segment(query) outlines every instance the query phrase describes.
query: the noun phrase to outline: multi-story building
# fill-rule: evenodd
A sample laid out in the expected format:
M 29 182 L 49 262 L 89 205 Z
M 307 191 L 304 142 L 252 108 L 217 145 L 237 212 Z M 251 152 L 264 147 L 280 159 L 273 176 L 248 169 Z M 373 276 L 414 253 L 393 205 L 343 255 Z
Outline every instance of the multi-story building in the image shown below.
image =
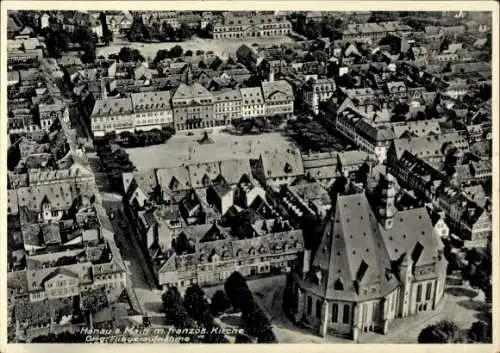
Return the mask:
M 132 103 L 131 98 L 109 98 L 105 99 L 101 99 L 96 101 L 90 117 L 90 124 L 92 132 L 96 137 L 100 137 L 109 132 L 114 132 L 118 133 L 126 131 L 133 132 L 135 127 Z
M 376 125 L 367 119 L 365 115 L 356 109 L 350 106 L 347 106 L 343 109 L 338 111 L 335 120 L 335 126 L 339 132 L 352 141 L 362 150 L 377 158 L 379 163 L 383 163 L 387 157 L 387 152 L 391 144 L 395 137 L 393 131 L 390 126 L 382 125 Z
M 325 189 L 329 190 L 334 181 L 340 176 L 338 169 L 338 157 L 336 152 L 324 152 L 322 153 L 308 153 L 306 154 L 302 153 L 302 158 L 305 176 L 313 179 L 320 183 Z
M 335 81 L 332 79 L 318 79 L 308 83 L 304 89 L 303 93 L 303 97 L 304 101 L 312 110 L 315 114 L 319 114 L 319 103 L 328 101 L 332 97 L 336 89 Z
M 254 176 L 257 178 L 262 185 L 271 186 L 271 187 L 286 184 L 290 184 L 300 176 L 304 176 L 304 168 L 300 152 L 297 148 L 290 148 L 286 150 L 275 149 L 277 150 L 268 150 L 261 154 L 259 158 L 251 161 Z
M 134 116 L 134 125 L 136 130 L 148 130 L 156 128 L 159 129 L 166 126 L 174 126 L 173 118 L 173 114 L 170 101 L 171 97 L 169 91 L 158 91 L 156 92 L 149 92 L 135 93 L 131 94 L 131 99 Z
M 432 223 L 425 207 L 398 212 L 394 206 L 395 193 L 392 178 L 388 175 L 380 179 L 381 192 L 372 191 L 365 193 L 339 196 L 333 212 L 325 228 L 322 240 L 314 257 L 306 250 L 302 268 L 292 272 L 286 295 L 291 298 L 288 310 L 298 322 L 315 330 L 321 337 L 330 334 L 347 336 L 356 341 L 365 333 L 372 331 L 388 334 L 390 323 L 399 317 L 406 317 L 434 310 L 442 298 L 446 276 L 447 262 L 443 254 L 443 245 L 439 237 L 434 231 Z
M 277 115 L 281 115 L 288 117 L 292 115 L 294 110 L 294 96 L 292 86 L 287 81 L 283 80 L 274 81 L 272 77 L 270 81 L 262 82 L 262 87 L 263 97 L 265 104 L 265 115 L 269 117 Z
M 40 104 L 38 107 L 39 113 L 40 125 L 43 130 L 48 130 L 56 120 L 60 119 L 66 124 L 70 124 L 69 114 L 69 110 L 67 106 L 63 104 L 59 103 L 52 104 Z
M 198 83 L 189 84 L 181 83 L 180 84 L 172 95 L 172 104 L 174 121 L 176 130 L 185 130 L 202 128 L 215 126 L 214 111 L 214 97 L 207 89 Z
M 258 14 L 252 17 L 242 16 L 235 16 L 229 13 L 227 13 L 220 22 L 214 25 L 213 34 L 214 39 L 234 38 L 257 37 L 263 37 L 284 36 L 290 33 L 292 27 L 290 22 L 281 16 Z
M 303 250 L 303 244 L 302 231 L 292 228 L 287 222 L 276 219 L 256 221 L 252 226 L 252 238 L 239 238 L 230 234 L 230 230 L 215 224 L 208 224 L 192 226 L 182 230 L 173 240 L 174 251 L 166 254 L 166 257 L 158 267 L 158 273 L 160 285 L 165 288 L 175 286 L 183 290 L 192 283 L 197 283 L 202 286 L 218 284 L 228 278 L 236 268 L 244 276 L 252 276 L 273 273 L 277 271 L 284 273 L 290 272 L 298 256 Z
M 114 34 L 112 35 L 117 35 L 121 33 L 126 33 L 126 31 L 130 29 L 132 25 L 132 19 L 131 17 L 126 15 L 127 14 L 107 14 L 106 17 L 106 23 L 108 27 L 108 30 L 112 32 Z
M 432 165 L 439 165 L 443 162 L 446 155 L 451 150 L 456 149 L 456 155 L 460 164 L 461 155 L 462 156 L 469 151 L 469 145 L 467 135 L 460 132 L 452 132 L 439 135 L 433 135 L 418 137 L 408 137 L 396 139 L 390 147 L 387 155 L 388 165 L 391 166 L 396 166 L 398 161 L 406 150 L 414 155 Z
M 249 88 L 241 88 L 240 91 L 242 99 L 241 114 L 242 118 L 248 118 L 261 117 L 266 115 L 266 108 L 263 96 L 261 87 L 253 87 Z
M 214 110 L 215 126 L 225 126 L 231 123 L 231 121 L 239 119 L 242 117 L 242 97 L 239 89 L 232 89 L 230 90 L 225 90 L 213 92 L 214 100 Z

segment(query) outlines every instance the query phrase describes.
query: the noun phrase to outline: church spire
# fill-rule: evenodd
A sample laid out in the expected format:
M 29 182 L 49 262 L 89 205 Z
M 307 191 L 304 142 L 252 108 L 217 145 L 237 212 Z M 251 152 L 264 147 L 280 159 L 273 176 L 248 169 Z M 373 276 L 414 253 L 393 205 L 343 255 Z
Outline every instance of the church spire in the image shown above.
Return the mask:
M 396 193 L 394 177 L 388 173 L 381 181 L 381 187 L 380 204 L 377 211 L 381 225 L 386 229 L 391 229 L 393 224 L 393 217 L 396 212 L 396 209 L 394 205 L 394 201 Z

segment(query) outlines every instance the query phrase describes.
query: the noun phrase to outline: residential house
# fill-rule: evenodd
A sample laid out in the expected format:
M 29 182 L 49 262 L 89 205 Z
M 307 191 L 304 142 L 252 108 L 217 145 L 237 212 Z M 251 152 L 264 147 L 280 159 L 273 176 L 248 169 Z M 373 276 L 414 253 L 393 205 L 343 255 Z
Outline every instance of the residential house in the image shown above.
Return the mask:
M 141 130 L 160 129 L 167 126 L 173 127 L 174 124 L 172 108 L 170 103 L 171 97 L 169 91 L 159 91 L 155 92 L 151 92 L 131 93 L 131 102 L 133 111 L 135 115 L 134 118 L 134 126 L 136 130 Z
M 270 81 L 266 81 L 262 82 L 262 91 L 265 104 L 265 115 L 269 117 L 277 115 L 281 115 L 288 117 L 292 115 L 294 110 L 293 106 L 294 104 L 294 95 L 292 87 L 287 81 L 283 80 L 274 81 L 271 77 Z
M 331 99 L 336 89 L 335 83 L 333 79 L 319 79 L 317 80 L 313 80 L 307 84 L 303 91 L 303 97 L 304 101 L 311 109 L 315 114 L 319 114 L 319 104 L 327 101 Z
M 266 115 L 266 105 L 263 97 L 262 88 L 260 87 L 253 87 L 249 88 L 241 88 L 240 91 L 242 99 L 241 106 L 241 115 L 243 119 L 248 118 L 261 117 Z
M 272 150 L 264 151 L 257 160 L 252 160 L 252 165 L 253 173 L 256 178 L 262 185 L 273 186 L 292 183 L 297 177 L 304 175 L 304 169 L 300 152 L 297 148 L 290 148 L 286 150 Z
M 242 116 L 242 96 L 239 89 L 232 89 L 230 90 L 225 90 L 213 92 L 214 102 L 214 110 L 215 126 L 225 126 L 231 123 L 231 121 L 240 119 Z
M 174 122 L 176 130 L 185 130 L 209 127 L 215 127 L 214 110 L 214 97 L 207 89 L 198 83 L 187 84 L 181 83 L 172 95 L 172 103 Z

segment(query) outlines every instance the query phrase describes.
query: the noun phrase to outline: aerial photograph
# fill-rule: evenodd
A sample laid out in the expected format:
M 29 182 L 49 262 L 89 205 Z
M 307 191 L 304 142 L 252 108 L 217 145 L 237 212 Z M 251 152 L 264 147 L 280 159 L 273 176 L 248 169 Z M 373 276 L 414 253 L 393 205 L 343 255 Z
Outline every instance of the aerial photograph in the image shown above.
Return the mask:
M 210 11 L 206 11 L 126 10 L 8 10 L 1 33 L 7 33 L 6 88 L 7 166 L 6 299 L 7 323 L 1 325 L 10 343 L 405 343 L 492 343 L 492 236 L 493 232 L 492 157 L 493 140 L 492 105 L 492 11 Z

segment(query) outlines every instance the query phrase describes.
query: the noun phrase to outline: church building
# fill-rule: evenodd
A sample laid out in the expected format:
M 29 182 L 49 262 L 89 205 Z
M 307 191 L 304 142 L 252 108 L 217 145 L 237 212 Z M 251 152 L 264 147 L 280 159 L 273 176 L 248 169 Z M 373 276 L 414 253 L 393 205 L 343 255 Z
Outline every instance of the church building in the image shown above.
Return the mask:
M 388 333 L 392 320 L 434 310 L 442 298 L 446 276 L 447 262 L 443 254 L 443 246 L 425 207 L 399 211 L 394 207 L 395 189 L 395 179 L 389 174 L 379 174 L 376 179 L 368 177 L 367 188 L 363 193 L 339 195 L 332 213 L 325 226 L 320 244 L 313 254 L 308 249 L 304 254 L 303 263 L 290 275 L 287 287 L 287 309 L 295 321 L 311 328 L 321 336 L 330 334 L 348 337 L 357 341 L 362 334 L 369 332 Z

